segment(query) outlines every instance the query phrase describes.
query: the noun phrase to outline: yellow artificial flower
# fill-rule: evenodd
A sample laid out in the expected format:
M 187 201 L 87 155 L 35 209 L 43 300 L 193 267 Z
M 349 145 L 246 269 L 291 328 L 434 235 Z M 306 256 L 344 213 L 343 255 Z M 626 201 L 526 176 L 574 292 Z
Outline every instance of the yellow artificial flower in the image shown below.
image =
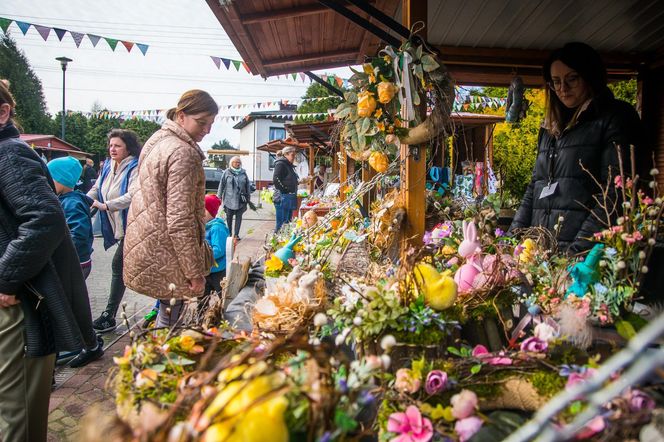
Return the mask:
M 384 61 L 387 63 L 392 63 L 392 57 L 388 55 L 384 55 L 386 56 L 383 56 Z
M 376 118 L 380 118 L 382 116 L 383 112 L 381 108 L 379 108 L 375 111 L 374 116 Z
M 535 257 L 537 251 L 537 247 L 535 242 L 531 238 L 527 238 L 522 244 L 523 249 L 519 255 L 519 261 L 522 263 L 528 263 L 533 261 Z
M 378 122 L 376 123 L 378 130 L 379 128 L 379 130 L 384 132 L 385 130 L 385 124 L 382 122 Z
M 358 117 L 370 117 L 376 109 L 377 104 L 372 92 L 365 91 L 358 94 L 358 102 L 357 106 L 358 110 Z
M 374 69 L 372 65 L 370 63 L 367 63 L 363 64 L 363 69 L 364 73 L 368 75 L 372 75 L 374 73 Z
M 402 127 L 402 123 L 400 119 L 396 118 L 395 117 L 394 126 L 399 128 Z
M 443 419 L 449 422 L 454 422 L 454 418 L 452 414 L 452 406 L 443 407 L 441 404 L 437 404 L 435 408 L 428 403 L 424 403 L 420 408 L 423 413 L 431 417 L 431 419 L 435 421 Z
M 278 271 L 282 269 L 284 264 L 281 260 L 274 255 L 272 255 L 265 263 L 265 267 L 267 272 L 273 272 Z
M 442 249 L 442 253 L 444 256 L 448 256 L 455 255 L 457 252 L 457 250 L 453 247 L 449 245 L 445 245 Z
M 369 81 L 370 83 L 374 83 L 376 82 L 376 78 L 374 74 L 372 73 L 373 74 L 369 74 Z
M 383 81 L 377 85 L 378 99 L 379 103 L 387 104 L 392 100 L 398 89 L 392 82 Z
M 179 342 L 181 350 L 188 352 L 192 350 L 196 343 L 196 342 L 193 337 L 185 335 L 180 337 L 180 342 Z
M 384 152 L 375 151 L 371 153 L 368 161 L 370 166 L 375 170 L 380 173 L 386 172 L 389 164 L 389 161 L 387 156 Z

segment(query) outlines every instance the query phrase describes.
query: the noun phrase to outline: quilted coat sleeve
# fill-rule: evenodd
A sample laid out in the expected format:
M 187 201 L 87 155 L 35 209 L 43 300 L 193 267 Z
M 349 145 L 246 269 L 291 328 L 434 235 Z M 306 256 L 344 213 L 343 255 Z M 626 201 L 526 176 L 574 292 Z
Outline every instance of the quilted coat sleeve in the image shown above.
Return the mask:
M 0 293 L 14 294 L 27 281 L 37 275 L 46 264 L 55 250 L 62 240 L 67 231 L 65 218 L 60 203 L 50 185 L 41 160 L 27 146 L 17 143 L 0 147 L 0 200 L 18 227 L 16 237 L 10 241 L 0 259 Z
M 169 157 L 166 196 L 166 216 L 167 230 L 177 254 L 180 267 L 187 279 L 191 279 L 208 274 L 209 270 L 206 265 L 202 244 L 204 240 L 199 225 L 200 221 L 195 212 L 202 202 L 204 195 L 199 193 L 199 188 L 197 169 L 202 168 L 200 157 L 191 154 L 188 149 L 181 148 Z

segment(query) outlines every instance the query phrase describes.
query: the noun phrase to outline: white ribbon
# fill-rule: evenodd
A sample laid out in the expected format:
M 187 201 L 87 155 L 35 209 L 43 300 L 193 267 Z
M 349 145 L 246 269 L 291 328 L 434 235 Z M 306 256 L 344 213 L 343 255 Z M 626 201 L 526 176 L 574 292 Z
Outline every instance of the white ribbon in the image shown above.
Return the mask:
M 404 120 L 409 121 L 415 114 L 412 98 L 411 84 L 412 84 L 410 65 L 412 61 L 411 55 L 407 52 L 403 52 L 402 62 L 403 66 L 400 70 L 399 65 L 399 57 L 392 46 L 387 46 L 380 52 L 390 56 L 393 60 L 393 68 L 396 86 L 398 87 L 398 95 L 401 106 L 404 110 L 403 115 Z

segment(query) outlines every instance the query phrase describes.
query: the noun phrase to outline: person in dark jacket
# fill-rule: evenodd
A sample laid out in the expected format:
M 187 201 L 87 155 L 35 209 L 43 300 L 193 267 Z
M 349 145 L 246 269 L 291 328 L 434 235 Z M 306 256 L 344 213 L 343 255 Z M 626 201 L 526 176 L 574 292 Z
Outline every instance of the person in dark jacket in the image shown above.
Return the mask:
M 76 189 L 80 191 L 85 194 L 91 189 L 97 178 L 98 174 L 94 167 L 94 162 L 91 158 L 87 158 L 81 174 L 81 184 Z
M 288 146 L 282 150 L 283 157 L 278 157 L 274 163 L 273 184 L 276 190 L 273 199 L 276 211 L 276 225 L 275 232 L 279 231 L 282 225 L 291 221 L 293 211 L 297 209 L 297 200 L 298 178 L 294 168 L 294 161 L 298 149 L 292 146 Z
M 604 186 L 608 177 L 618 174 L 618 154 L 615 145 L 620 145 L 623 156 L 629 149 L 629 145 L 640 145 L 640 120 L 634 108 L 627 103 L 616 99 L 607 87 L 606 70 L 598 53 L 584 43 L 569 43 L 563 47 L 553 52 L 544 66 L 543 73 L 548 86 L 546 100 L 545 120 L 538 137 L 538 152 L 532 178 L 509 230 L 534 226 L 541 226 L 553 231 L 559 225 L 558 245 L 561 249 L 573 254 L 587 250 L 593 244 L 588 240 L 614 220 L 607 220 L 605 212 L 593 197 L 600 197 L 601 191 L 586 169 Z M 615 190 L 610 190 L 609 197 L 616 198 Z
M 19 132 L 12 120 L 15 104 L 6 84 L 0 81 L 0 431 L 5 441 L 46 441 L 48 410 L 55 355 L 59 351 L 78 351 L 96 345 L 87 291 L 76 251 L 68 231 L 64 214 L 54 191 L 54 186 L 46 165 L 29 145 L 19 139 Z
M 250 198 L 251 190 L 250 180 L 242 166 L 241 160 L 239 156 L 233 156 L 229 162 L 229 167 L 223 172 L 218 189 L 217 196 L 222 202 L 226 216 L 227 225 L 229 230 L 237 240 L 239 236 L 243 213 L 247 210 Z

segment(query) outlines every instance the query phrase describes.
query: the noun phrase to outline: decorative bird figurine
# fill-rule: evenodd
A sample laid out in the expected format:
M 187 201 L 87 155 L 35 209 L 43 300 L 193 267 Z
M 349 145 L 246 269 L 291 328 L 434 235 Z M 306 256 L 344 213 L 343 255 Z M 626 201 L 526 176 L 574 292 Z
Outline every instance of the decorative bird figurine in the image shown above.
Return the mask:
M 457 292 L 457 285 L 451 275 L 451 271 L 440 272 L 430 264 L 420 263 L 414 268 L 414 276 L 420 293 L 423 294 L 426 304 L 435 310 L 441 311 L 450 307 L 455 303 Z
M 303 238 L 301 236 L 294 234 L 291 237 L 289 242 L 283 247 L 275 252 L 274 255 L 276 257 L 284 263 L 287 263 L 290 259 L 294 257 L 293 247 Z
M 570 270 L 570 274 L 574 282 L 567 290 L 565 297 L 567 297 L 571 294 L 581 297 L 586 295 L 589 286 L 595 283 L 599 280 L 599 262 L 603 255 L 604 244 L 595 244 L 584 260 L 573 265 Z

